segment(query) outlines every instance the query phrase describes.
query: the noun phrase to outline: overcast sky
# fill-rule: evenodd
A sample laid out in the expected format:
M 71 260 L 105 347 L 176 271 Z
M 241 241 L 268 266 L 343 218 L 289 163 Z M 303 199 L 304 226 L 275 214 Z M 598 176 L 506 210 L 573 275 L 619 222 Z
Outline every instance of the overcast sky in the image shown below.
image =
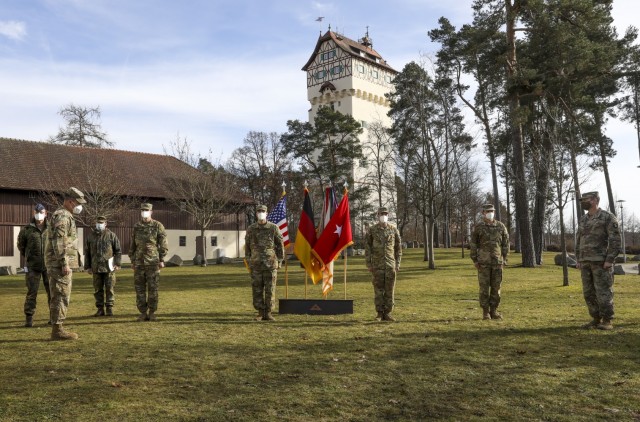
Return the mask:
M 471 20 L 470 0 L 396 0 L 392 2 L 379 0 L 321 1 L 293 0 L 182 0 L 0 0 L 0 137 L 40 141 L 56 133 L 63 120 L 57 114 L 61 106 L 71 103 L 90 107 L 101 106 L 102 126 L 119 149 L 163 154 L 163 150 L 178 134 L 191 140 L 194 150 L 224 159 L 240 145 L 248 131 L 283 132 L 289 119 L 307 120 L 306 80 L 301 68 L 312 53 L 319 35 L 330 27 L 353 39 L 362 38 L 368 26 L 373 46 L 395 69 L 402 70 L 405 64 L 436 51 L 437 47 L 428 41 L 427 31 L 436 27 L 439 16 L 447 16 L 456 27 Z M 640 214 L 638 151 L 634 127 L 613 121 L 609 123 L 607 134 L 613 139 L 618 155 L 610 164 L 616 199 L 625 199 L 625 215 Z M 614 0 L 614 18 L 621 34 L 632 23 L 640 8 L 634 0 Z M 595 173 L 582 190 L 600 190 L 605 197 L 604 177 Z M 479 148 L 478 161 L 485 161 Z

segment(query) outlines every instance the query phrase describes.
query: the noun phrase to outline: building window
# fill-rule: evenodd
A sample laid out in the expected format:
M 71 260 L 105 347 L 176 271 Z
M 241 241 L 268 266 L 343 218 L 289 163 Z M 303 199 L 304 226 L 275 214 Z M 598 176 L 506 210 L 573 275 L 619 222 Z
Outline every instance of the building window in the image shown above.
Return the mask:
M 217 246 L 217 236 L 211 236 L 211 246 Z
M 363 121 L 360 122 L 363 129 L 366 129 L 367 127 L 367 122 L 363 120 Z
M 392 80 L 391 76 L 387 75 L 386 77 L 385 75 L 385 82 L 390 83 L 392 82 Z
M 365 73 L 365 69 L 364 65 L 357 65 L 357 69 L 359 73 Z
M 316 72 L 314 76 L 317 79 L 323 79 L 325 77 L 326 73 L 326 71 L 325 70 L 321 70 L 317 72 Z
M 186 246 L 186 236 L 179 236 L 179 246 L 184 247 Z
M 343 66 L 339 65 L 332 68 L 331 67 L 330 73 L 333 75 L 340 74 L 342 72 L 343 68 Z
M 376 70 L 372 70 L 371 74 L 374 79 L 378 79 L 378 71 Z
M 336 57 L 336 53 L 335 49 L 322 53 L 321 56 L 321 61 L 326 61 Z

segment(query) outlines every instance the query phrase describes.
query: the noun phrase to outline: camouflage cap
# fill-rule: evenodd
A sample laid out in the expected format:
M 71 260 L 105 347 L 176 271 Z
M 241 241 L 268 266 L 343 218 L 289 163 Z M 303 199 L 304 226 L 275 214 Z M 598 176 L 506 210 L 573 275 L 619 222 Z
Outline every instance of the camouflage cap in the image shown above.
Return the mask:
M 384 214 L 388 214 L 388 209 L 385 207 L 380 207 L 378 210 L 378 215 Z
M 581 201 L 582 200 L 584 199 L 599 198 L 599 192 L 597 191 L 593 191 L 591 192 L 583 193 L 581 197 Z
M 102 216 L 97 216 L 96 218 L 96 222 L 99 223 L 106 223 L 107 221 L 106 217 Z
M 267 212 L 267 209 L 266 205 L 258 205 L 256 209 L 258 213 L 259 212 Z
M 43 204 L 39 203 L 35 205 L 34 210 L 39 213 L 47 209 L 45 207 Z
M 85 201 L 84 195 L 80 190 L 74 187 L 72 187 L 65 193 L 65 197 L 73 199 L 80 204 L 86 204 L 86 199 Z
M 487 204 L 483 205 L 483 212 L 495 211 L 494 205 L 492 204 Z
M 150 211 L 151 211 L 153 207 L 151 203 L 142 203 L 140 207 L 141 210 Z

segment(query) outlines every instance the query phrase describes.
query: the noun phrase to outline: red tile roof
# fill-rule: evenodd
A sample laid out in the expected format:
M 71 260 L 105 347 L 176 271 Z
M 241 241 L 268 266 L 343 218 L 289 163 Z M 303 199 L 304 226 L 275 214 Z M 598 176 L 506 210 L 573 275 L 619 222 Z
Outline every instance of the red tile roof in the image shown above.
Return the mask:
M 371 63 L 377 66 L 388 70 L 395 74 L 399 73 L 388 64 L 377 51 L 370 47 L 361 43 L 348 38 L 343 35 L 328 30 L 324 35 L 320 36 L 317 42 L 315 49 L 307 63 L 303 66 L 302 70 L 306 71 L 308 67 L 312 64 L 323 43 L 331 39 L 343 50 L 352 56 Z M 360 54 L 363 52 L 364 56 Z
M 54 191 L 61 192 L 73 186 L 83 190 L 90 189 L 91 177 L 86 173 L 99 174 L 100 168 L 104 168 L 108 178 L 118 189 L 120 195 L 153 198 L 166 198 L 172 195 L 165 185 L 167 178 L 178 178 L 203 174 L 200 171 L 171 156 L 119 150 L 58 145 L 45 142 L 36 142 L 4 138 L 0 138 L 0 189 L 8 189 L 38 191 Z M 97 167 L 99 171 L 93 172 Z

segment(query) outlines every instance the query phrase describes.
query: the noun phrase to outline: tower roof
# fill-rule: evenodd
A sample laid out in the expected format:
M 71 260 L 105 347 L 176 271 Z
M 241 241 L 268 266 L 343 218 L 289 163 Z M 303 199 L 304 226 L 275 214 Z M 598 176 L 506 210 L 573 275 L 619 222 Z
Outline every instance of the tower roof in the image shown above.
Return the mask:
M 388 64 L 377 51 L 372 48 L 371 41 L 367 35 L 361 42 L 355 41 L 340 34 L 330 30 L 319 37 L 315 48 L 307 63 L 303 66 L 302 70 L 306 71 L 313 62 L 320 49 L 321 45 L 328 40 L 332 40 L 344 51 L 352 56 L 368 62 L 374 65 L 385 69 L 394 73 L 399 73 Z

